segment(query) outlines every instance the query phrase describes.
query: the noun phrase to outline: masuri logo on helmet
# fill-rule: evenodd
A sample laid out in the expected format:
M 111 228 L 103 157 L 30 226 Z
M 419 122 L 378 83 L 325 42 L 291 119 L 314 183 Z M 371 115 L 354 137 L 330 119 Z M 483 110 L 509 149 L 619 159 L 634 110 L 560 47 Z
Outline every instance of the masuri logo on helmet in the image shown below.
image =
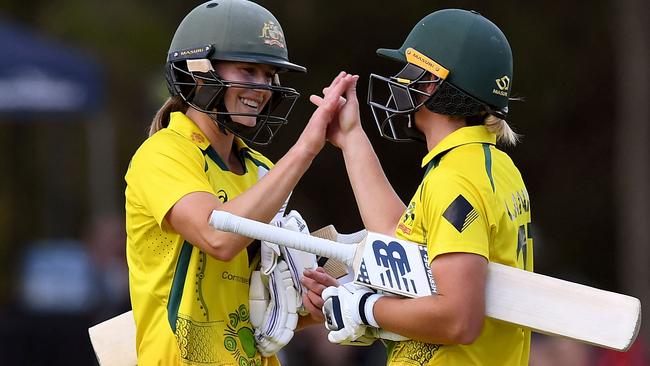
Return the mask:
M 499 90 L 493 90 L 493 93 L 501 95 L 507 97 L 510 83 L 510 80 L 508 76 L 504 76 L 500 78 L 495 80 L 496 83 Z
M 280 86 L 277 78 L 273 85 L 264 85 L 224 80 L 214 71 L 213 62 L 230 61 L 265 64 L 276 67 L 280 72 L 289 71 L 306 72 L 306 68 L 290 62 L 283 32 L 277 20 L 268 10 L 253 2 L 246 0 L 213 0 L 197 6 L 182 20 L 173 37 L 168 54 L 166 68 L 166 77 L 171 95 L 178 95 L 193 108 L 210 115 L 223 131 L 228 131 L 249 142 L 257 144 L 268 144 L 280 128 L 287 123 L 287 118 L 299 94 L 295 89 Z M 226 110 L 223 100 L 225 89 L 230 87 L 260 89 L 266 89 L 272 91 L 271 99 L 260 113 L 231 113 Z M 257 116 L 257 121 L 255 127 L 246 127 L 231 120 L 230 116 Z

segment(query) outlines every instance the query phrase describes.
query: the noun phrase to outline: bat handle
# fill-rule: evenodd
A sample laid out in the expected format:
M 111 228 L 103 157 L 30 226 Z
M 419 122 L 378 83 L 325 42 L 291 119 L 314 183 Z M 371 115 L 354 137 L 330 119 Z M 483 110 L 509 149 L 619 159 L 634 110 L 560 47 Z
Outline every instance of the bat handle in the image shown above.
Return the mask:
M 242 217 L 223 211 L 214 210 L 210 217 L 209 224 L 214 228 L 218 230 L 235 233 L 241 235 L 251 238 L 270 242 L 287 247 L 308 252 L 325 257 L 339 260 L 351 266 L 352 264 L 357 245 L 349 245 L 311 236 L 259 222 Z

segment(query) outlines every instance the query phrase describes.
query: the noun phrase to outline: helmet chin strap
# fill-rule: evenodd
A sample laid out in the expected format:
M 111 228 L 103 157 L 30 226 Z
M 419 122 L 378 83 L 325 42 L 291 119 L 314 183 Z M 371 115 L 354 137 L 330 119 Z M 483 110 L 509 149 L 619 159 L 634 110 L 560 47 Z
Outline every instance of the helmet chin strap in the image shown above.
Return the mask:
M 231 122 L 232 123 L 233 122 L 230 115 L 229 114 L 225 114 L 221 115 L 215 113 L 213 118 L 219 129 L 225 136 L 228 136 L 229 132 L 226 128 L 225 128 L 223 123 Z M 222 99 L 217 105 L 217 111 L 219 110 L 223 110 L 227 112 L 227 109 Z M 219 123 L 218 119 L 220 118 L 224 120 Z
M 217 125 L 221 133 L 227 136 L 229 133 L 223 124 L 223 121 L 228 122 L 233 122 L 229 114 L 219 114 L 215 112 L 221 110 L 228 111 L 223 100 L 223 96 L 219 95 L 208 88 L 199 88 L 192 99 L 192 103 L 206 111 L 215 111 L 214 113 L 207 113 Z M 224 119 L 221 122 L 220 119 Z
M 227 137 L 231 132 L 235 135 L 241 134 L 248 129 L 254 130 L 257 126 L 249 127 L 241 124 L 237 122 L 233 121 L 232 117 L 229 112 L 222 100 L 216 105 L 216 111 L 222 110 L 226 113 L 219 113 L 215 112 L 210 114 L 222 133 Z
M 406 136 L 412 139 L 417 142 L 422 143 L 426 143 L 426 136 L 420 131 L 417 128 L 413 127 L 406 127 L 405 132 Z

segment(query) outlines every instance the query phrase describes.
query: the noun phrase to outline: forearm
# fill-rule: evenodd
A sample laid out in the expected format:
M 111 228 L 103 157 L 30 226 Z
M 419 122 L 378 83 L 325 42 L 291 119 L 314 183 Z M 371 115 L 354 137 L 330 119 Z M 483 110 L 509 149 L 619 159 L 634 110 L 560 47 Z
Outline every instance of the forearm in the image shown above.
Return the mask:
M 213 229 L 209 224 L 209 218 L 213 210 L 222 210 L 263 222 L 269 222 L 277 212 L 308 167 L 313 159 L 313 154 L 307 153 L 299 148 L 292 148 L 264 178 L 234 199 L 222 203 L 212 194 L 205 192 L 193 192 L 180 199 L 169 212 L 166 218 L 171 225 L 172 229 L 180 234 L 189 242 L 199 247 L 215 258 L 226 261 L 230 260 L 250 244 L 252 240 L 246 237 Z
M 464 344 L 471 343 L 480 330 L 470 313 L 449 304 L 445 304 L 444 296 L 437 295 L 412 299 L 405 299 L 393 297 L 381 297 L 374 306 L 374 317 L 382 329 L 427 343 L 444 344 Z
M 350 132 L 345 145 L 342 149 L 347 172 L 364 225 L 369 230 L 389 235 L 393 235 L 396 226 L 405 208 L 404 204 L 396 193 L 385 175 L 377 156 L 363 129 L 360 127 Z
M 300 145 L 294 145 L 277 163 L 261 180 L 236 198 L 224 204 L 223 210 L 258 221 L 265 222 L 269 222 L 277 212 L 313 161 L 314 155 L 301 148 Z
M 482 256 L 466 253 L 449 253 L 435 257 L 432 266 L 432 275 L 436 279 L 437 291 L 436 295 L 412 299 L 403 299 L 385 296 L 379 299 L 373 309 L 374 316 L 381 328 L 398 334 L 429 343 L 454 344 L 465 344 L 470 343 L 479 335 L 483 325 L 485 314 L 485 286 L 487 274 L 487 260 Z

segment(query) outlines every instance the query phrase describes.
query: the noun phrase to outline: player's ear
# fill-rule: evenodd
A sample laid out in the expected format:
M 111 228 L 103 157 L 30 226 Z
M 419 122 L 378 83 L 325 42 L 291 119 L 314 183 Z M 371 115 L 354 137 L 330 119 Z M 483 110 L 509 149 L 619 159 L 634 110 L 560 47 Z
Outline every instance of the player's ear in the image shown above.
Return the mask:
M 429 94 L 433 94 L 436 89 L 438 85 L 439 78 L 436 76 L 430 73 L 428 73 L 427 77 L 427 81 L 435 81 L 433 82 L 424 84 L 424 91 Z

